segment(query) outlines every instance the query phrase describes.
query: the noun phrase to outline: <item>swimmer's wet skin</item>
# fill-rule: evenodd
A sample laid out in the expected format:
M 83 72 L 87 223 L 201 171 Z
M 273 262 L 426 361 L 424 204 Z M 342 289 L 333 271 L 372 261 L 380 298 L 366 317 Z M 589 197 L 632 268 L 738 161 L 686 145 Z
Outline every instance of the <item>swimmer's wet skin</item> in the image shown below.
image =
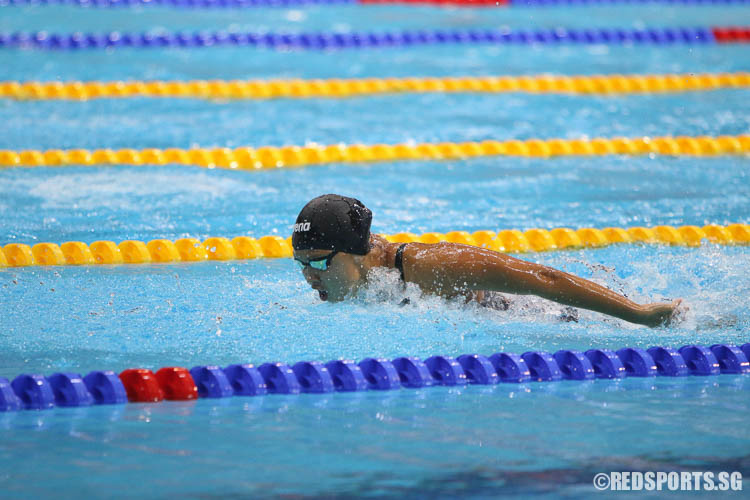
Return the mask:
M 423 292 L 450 298 L 461 296 L 481 300 L 484 290 L 537 296 L 566 305 L 590 310 L 651 327 L 669 324 L 682 300 L 665 303 L 638 304 L 615 292 L 580 277 L 542 265 L 521 260 L 487 249 L 447 242 L 433 244 L 415 243 L 403 244 L 391 243 L 379 236 L 370 234 L 372 214 L 359 200 L 332 194 L 314 198 L 301 211 L 297 218 L 292 238 L 295 260 L 300 264 L 305 279 L 324 301 L 341 301 L 366 283 L 369 270 L 377 267 L 398 268 L 405 282 L 415 283 Z

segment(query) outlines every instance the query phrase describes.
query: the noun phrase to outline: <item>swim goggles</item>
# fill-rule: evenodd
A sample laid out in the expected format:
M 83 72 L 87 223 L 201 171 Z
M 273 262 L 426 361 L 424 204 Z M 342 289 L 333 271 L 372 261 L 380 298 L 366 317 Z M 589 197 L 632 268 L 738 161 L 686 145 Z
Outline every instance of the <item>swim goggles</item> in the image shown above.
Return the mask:
M 318 258 L 309 260 L 308 262 L 304 262 L 294 257 L 294 259 L 300 266 L 303 269 L 308 266 L 316 270 L 321 271 L 326 271 L 330 267 L 332 259 L 339 251 L 333 251 L 333 252 L 325 256 Z

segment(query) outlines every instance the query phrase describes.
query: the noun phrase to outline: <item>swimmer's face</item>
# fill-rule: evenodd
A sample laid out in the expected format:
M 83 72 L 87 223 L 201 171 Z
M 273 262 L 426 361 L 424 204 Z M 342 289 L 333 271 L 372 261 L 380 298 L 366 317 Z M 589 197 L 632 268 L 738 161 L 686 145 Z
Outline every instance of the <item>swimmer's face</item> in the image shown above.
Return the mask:
M 303 275 L 312 288 L 318 291 L 321 300 L 335 302 L 341 301 L 348 295 L 356 291 L 363 279 L 362 256 L 355 255 L 342 252 L 337 252 L 330 260 L 330 264 L 326 270 L 316 269 L 308 265 L 302 268 Z M 328 256 L 333 252 L 330 250 L 294 250 L 294 260 L 305 263 Z

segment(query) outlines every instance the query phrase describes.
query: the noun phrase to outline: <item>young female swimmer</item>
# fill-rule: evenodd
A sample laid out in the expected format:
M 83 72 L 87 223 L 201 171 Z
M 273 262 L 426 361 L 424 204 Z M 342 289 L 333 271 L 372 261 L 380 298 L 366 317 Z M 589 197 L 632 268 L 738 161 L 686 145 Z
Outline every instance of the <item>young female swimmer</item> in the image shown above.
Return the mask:
M 423 292 L 450 298 L 461 295 L 482 302 L 492 291 L 539 296 L 565 305 L 587 309 L 651 327 L 668 324 L 682 300 L 640 305 L 602 286 L 579 277 L 545 266 L 521 260 L 490 250 L 467 245 L 444 242 L 435 244 L 411 243 L 405 244 L 391 243 L 379 236 L 370 234 L 372 214 L 359 200 L 332 194 L 316 197 L 304 207 L 297 218 L 292 238 L 295 259 L 301 267 L 305 279 L 324 301 L 341 301 L 366 282 L 369 269 L 378 267 L 397 268 L 403 281 L 417 284 Z

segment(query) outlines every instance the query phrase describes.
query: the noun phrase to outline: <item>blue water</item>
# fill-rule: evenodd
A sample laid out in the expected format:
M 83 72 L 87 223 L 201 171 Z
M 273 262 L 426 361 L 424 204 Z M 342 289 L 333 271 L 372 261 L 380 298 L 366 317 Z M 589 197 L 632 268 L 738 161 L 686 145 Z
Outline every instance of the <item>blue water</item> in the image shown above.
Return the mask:
M 150 50 L 126 49 L 71 52 L 7 49 L 0 50 L 0 78 L 23 80 L 66 80 L 260 78 L 323 78 L 403 76 L 427 76 L 548 73 L 564 74 L 620 73 L 714 72 L 748 70 L 747 48 L 743 45 L 642 47 L 600 46 L 587 47 L 569 46 L 469 46 L 414 46 L 406 50 L 388 48 L 321 52 L 259 49 L 244 47 Z M 152 7 L 129 9 L 95 9 L 59 6 L 43 7 L 6 7 L 0 17 L 0 32 L 29 31 L 72 32 L 218 30 L 265 32 L 356 31 L 390 31 L 404 29 L 430 29 L 549 28 L 560 27 L 577 28 L 620 27 L 625 28 L 750 25 L 750 9 L 742 7 L 710 6 L 694 7 L 652 5 L 634 6 L 572 8 L 452 9 L 417 7 L 338 6 L 300 9 L 246 9 L 186 10 Z
M 525 158 L 483 158 L 461 161 L 379 163 L 368 165 L 334 165 L 285 170 L 250 172 L 203 169 L 183 166 L 94 168 L 90 167 L 16 169 L 3 171 L 0 186 L 0 216 L 7 242 L 81 241 L 166 238 L 279 234 L 287 238 L 297 213 L 308 200 L 326 191 L 355 196 L 374 210 L 373 231 L 381 233 L 498 229 L 518 228 L 591 227 L 748 222 L 750 211 L 747 158 L 608 157 L 604 158 L 563 158 L 552 160 Z
M 282 396 L 0 414 L 0 486 L 3 498 L 311 497 L 593 497 L 592 477 L 599 472 L 627 470 L 738 470 L 750 478 L 750 377 L 723 376 L 707 378 L 572 382 L 354 394 Z M 679 325 L 653 330 L 583 311 L 578 323 L 559 323 L 560 306 L 537 299 L 516 296 L 509 312 L 489 311 L 400 289 L 393 273 L 383 273 L 351 303 L 321 303 L 290 260 L 136 266 L 0 268 L 0 376 L 106 369 L 347 358 L 446 355 L 577 348 L 750 342 L 750 249 L 708 245 L 695 249 L 632 245 L 520 256 L 587 277 L 641 302 L 682 297 L 690 309 Z M 308 199 L 328 191 L 354 196 L 373 209 L 375 232 L 550 228 L 750 222 L 747 157 L 683 158 L 656 156 L 540 159 L 506 158 L 326 166 L 258 172 L 207 170 L 184 166 L 25 168 L 0 170 L 0 244 L 276 234 L 287 236 L 296 214 Z M 750 131 L 747 89 L 657 96 L 597 97 L 511 94 L 401 95 L 338 100 L 209 101 L 148 99 L 27 102 L 0 100 L 0 149 L 253 146 L 316 143 L 450 141 L 542 137 L 744 134 Z M 64 52 L 0 49 L 0 80 L 244 78 L 704 72 L 749 70 L 750 53 L 746 47 L 489 47 L 455 46 L 312 53 L 230 48 Z M 68 31 L 230 29 L 259 31 L 370 30 L 523 27 L 677 26 L 749 24 L 750 9 L 739 7 L 674 7 L 662 6 L 531 9 L 443 9 L 423 7 L 354 7 L 186 11 L 149 7 L 113 10 L 66 7 L 0 8 L 0 31 Z M 405 295 L 413 300 L 406 308 L 397 305 Z
M 233 147 L 249 145 L 303 145 L 309 142 L 322 144 L 347 143 L 381 143 L 502 140 L 508 139 L 592 137 L 682 135 L 737 135 L 750 131 L 750 116 L 746 111 L 747 92 L 743 90 L 724 90 L 716 92 L 666 96 L 592 97 L 518 94 L 495 95 L 479 94 L 436 94 L 381 96 L 357 99 L 304 101 L 289 99 L 213 103 L 204 101 L 153 99 L 97 100 L 84 103 L 47 101 L 31 102 L 6 101 L 0 105 L 0 120 L 14 126 L 0 138 L 0 149 L 56 148 L 141 147 Z M 353 126 L 351 117 L 357 117 L 357 125 Z M 382 113 L 385 108 L 393 109 L 392 113 Z
M 405 498 L 496 498 L 506 495 L 547 498 L 596 498 L 607 494 L 595 491 L 590 482 L 596 472 L 628 470 L 742 470 L 747 477 L 747 376 L 723 376 L 706 379 L 572 383 L 501 386 L 487 388 L 404 390 L 398 392 L 287 397 L 235 398 L 228 400 L 59 410 L 0 415 L 0 432 L 4 433 L 0 459 L 11 466 L 0 473 L 5 498 L 70 498 L 93 497 L 122 498 L 279 498 L 347 498 L 356 497 Z M 723 492 L 722 497 L 743 498 L 743 492 Z M 691 497 L 707 497 L 705 492 L 691 492 Z
M 750 257 L 745 249 L 723 248 L 680 249 L 615 247 L 602 250 L 537 254 L 529 258 L 599 281 L 637 301 L 683 297 L 691 308 L 683 324 L 671 328 L 654 330 L 582 311 L 579 323 L 559 323 L 560 306 L 540 299 L 516 298 L 511 311 L 499 312 L 433 298 L 420 298 L 418 290 L 398 288 L 398 274 L 387 274 L 351 303 L 323 304 L 302 280 L 297 267 L 290 260 L 93 268 L 64 267 L 57 269 L 7 270 L 0 274 L 0 286 L 7 305 L 0 327 L 6 333 L 0 358 L 1 376 L 11 376 L 27 370 L 85 372 L 104 367 L 120 371 L 132 365 L 154 366 L 212 364 L 224 365 L 236 362 L 294 361 L 412 355 L 424 358 L 437 354 L 456 356 L 469 352 L 489 354 L 499 351 L 585 349 L 591 346 L 608 347 L 728 343 L 741 344 L 749 340 L 750 318 L 746 298 L 750 291 Z M 412 298 L 413 306 L 398 306 L 404 296 Z

